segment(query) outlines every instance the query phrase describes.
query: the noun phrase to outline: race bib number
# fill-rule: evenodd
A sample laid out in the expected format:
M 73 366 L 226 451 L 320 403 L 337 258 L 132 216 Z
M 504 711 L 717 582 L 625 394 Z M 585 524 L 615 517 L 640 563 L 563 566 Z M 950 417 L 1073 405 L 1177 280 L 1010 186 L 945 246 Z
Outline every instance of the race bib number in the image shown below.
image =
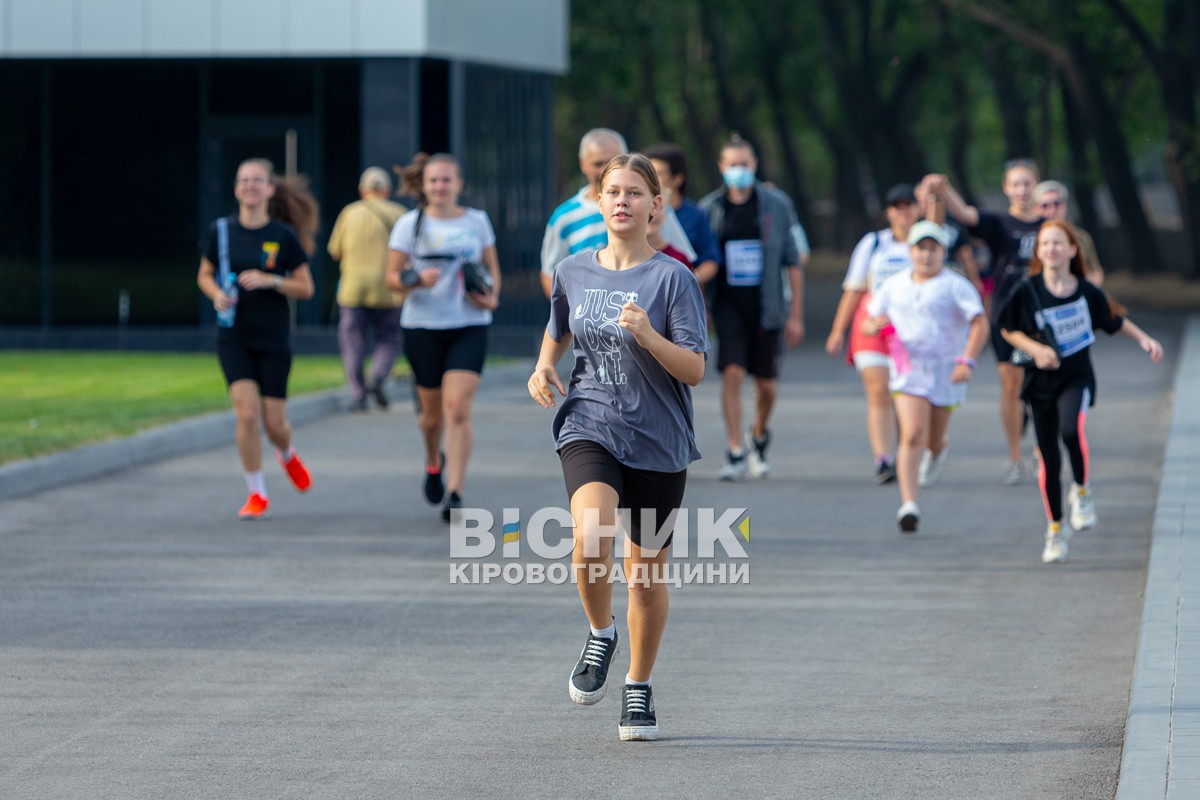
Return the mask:
M 1060 357 L 1064 358 L 1079 352 L 1093 344 L 1096 340 L 1086 299 L 1081 297 L 1072 303 L 1042 310 L 1039 315 L 1040 326 L 1048 326 L 1052 331 L 1060 351 Z
M 742 287 L 752 287 L 761 285 L 763 268 L 763 250 L 761 242 L 757 240 L 739 240 L 727 242 L 725 246 L 727 285 Z

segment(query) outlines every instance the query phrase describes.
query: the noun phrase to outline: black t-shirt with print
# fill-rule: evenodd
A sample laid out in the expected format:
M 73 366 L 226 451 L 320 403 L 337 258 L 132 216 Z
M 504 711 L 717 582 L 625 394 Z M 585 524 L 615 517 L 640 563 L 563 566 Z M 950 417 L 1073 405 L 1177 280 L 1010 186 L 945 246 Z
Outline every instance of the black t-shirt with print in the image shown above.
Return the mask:
M 1022 397 L 1029 402 L 1049 402 L 1055 400 L 1065 387 L 1082 384 L 1089 388 L 1093 403 L 1096 393 L 1095 378 L 1090 356 L 1090 344 L 1084 344 L 1085 334 L 1100 330 L 1110 334 L 1118 333 L 1125 319 L 1111 313 L 1108 299 L 1101 290 L 1085 280 L 1080 280 L 1077 289 L 1068 297 L 1060 298 L 1051 294 L 1039 275 L 1018 282 L 1008 301 L 997 312 L 997 325 L 1003 330 L 1023 332 L 1039 342 L 1046 343 L 1047 339 L 1041 328 L 1046 324 L 1054 325 L 1056 344 L 1070 353 L 1060 358 L 1060 366 L 1053 370 L 1043 370 L 1027 365 Z M 1040 325 L 1033 293 L 1042 309 Z
M 716 299 L 731 301 L 749 314 L 755 316 L 759 314 L 761 299 L 760 286 L 729 286 L 726 258 L 726 246 L 729 241 L 761 241 L 761 232 L 759 224 L 759 200 L 757 191 L 752 191 L 748 200 L 740 204 L 732 203 L 727 196 L 720 198 L 725 214 L 724 221 L 719 240 L 721 255 L 716 283 Z
M 986 275 L 995 275 L 996 281 L 993 293 L 993 312 L 1006 302 L 1017 283 L 1026 273 L 1035 250 L 1037 234 L 1044 220 L 1041 216 L 1032 221 L 1021 220 L 1008 213 L 998 214 L 980 211 L 977 224 L 969 229 L 970 235 L 982 239 L 990 251 L 990 266 Z
M 242 226 L 236 214 L 228 218 L 230 269 L 235 273 L 255 269 L 284 277 L 309 261 L 292 228 L 274 218 L 261 228 L 249 229 Z M 218 327 L 218 340 L 256 349 L 275 350 L 290 348 L 290 312 L 287 298 L 272 287 L 252 290 L 239 286 L 234 324 L 231 328 Z M 201 254 L 217 268 L 218 283 L 220 272 L 217 229 L 215 220 L 209 227 L 200 243 Z

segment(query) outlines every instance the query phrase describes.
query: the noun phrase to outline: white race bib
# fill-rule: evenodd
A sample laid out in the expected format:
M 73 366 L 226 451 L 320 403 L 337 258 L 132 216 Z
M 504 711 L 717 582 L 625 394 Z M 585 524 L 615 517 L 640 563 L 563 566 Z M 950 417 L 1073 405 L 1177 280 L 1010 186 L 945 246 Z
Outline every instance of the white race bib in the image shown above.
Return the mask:
M 761 285 L 764 259 L 762 244 L 757 240 L 737 240 L 726 242 L 725 249 L 727 282 L 729 286 L 750 287 Z
M 1060 351 L 1060 357 L 1064 358 L 1079 352 L 1093 344 L 1096 340 L 1086 299 L 1081 297 L 1075 301 L 1064 305 L 1043 309 L 1040 313 L 1039 323 L 1050 326 Z

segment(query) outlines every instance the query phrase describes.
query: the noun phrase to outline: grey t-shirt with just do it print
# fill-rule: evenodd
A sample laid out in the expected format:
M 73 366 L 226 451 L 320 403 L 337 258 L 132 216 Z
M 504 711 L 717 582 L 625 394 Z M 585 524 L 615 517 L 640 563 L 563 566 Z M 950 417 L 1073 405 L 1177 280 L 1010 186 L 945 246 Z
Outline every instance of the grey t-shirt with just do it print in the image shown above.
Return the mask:
M 558 449 L 573 441 L 591 441 L 606 447 L 619 462 L 631 468 L 677 473 L 701 457 L 694 438 L 692 388 L 676 379 L 617 322 L 623 305 L 630 300 L 645 310 L 653 329 L 675 344 L 693 352 L 708 353 L 707 324 L 703 297 L 698 283 L 688 267 L 661 252 L 634 268 L 617 271 L 603 268 L 593 250 L 565 258 L 554 271 L 548 334 L 557 342 L 567 333 L 572 334 L 575 359 L 566 399 L 562 401 L 552 427 Z

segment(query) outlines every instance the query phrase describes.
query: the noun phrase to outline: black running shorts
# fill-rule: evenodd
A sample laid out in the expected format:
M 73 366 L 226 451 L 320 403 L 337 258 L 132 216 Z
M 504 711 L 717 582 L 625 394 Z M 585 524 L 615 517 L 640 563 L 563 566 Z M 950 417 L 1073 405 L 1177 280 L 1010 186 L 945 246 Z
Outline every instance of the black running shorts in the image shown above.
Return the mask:
M 589 441 L 573 441 L 563 446 L 559 452 L 568 497 L 572 497 L 579 488 L 588 483 L 597 482 L 613 487 L 618 496 L 618 508 L 630 510 L 629 517 L 626 521 L 631 541 L 640 547 L 642 542 L 641 513 L 643 509 L 654 509 L 655 523 L 660 531 L 669 514 L 680 508 L 685 490 L 687 470 L 671 473 L 631 468 L 622 464 L 602 445 Z M 673 532 L 666 537 L 661 546 L 668 547 L 673 537 Z
M 733 302 L 717 302 L 714 307 L 713 316 L 718 342 L 717 366 L 719 371 L 723 371 L 729 366 L 741 366 L 752 376 L 765 379 L 775 379 L 778 375 L 779 358 L 781 353 L 782 333 L 781 329 L 764 329 L 760 327 L 758 318 L 749 314 Z
M 218 341 L 217 346 L 218 359 L 228 385 L 239 380 L 252 380 L 258 385 L 260 396 L 277 399 L 286 399 L 288 380 L 292 363 L 292 355 L 290 350 L 262 350 L 249 348 L 233 343 Z
M 487 325 L 448 329 L 403 328 L 403 352 L 413 372 L 416 385 L 422 388 L 435 389 L 440 387 L 445 373 L 452 370 L 463 370 L 482 374 L 487 350 Z

